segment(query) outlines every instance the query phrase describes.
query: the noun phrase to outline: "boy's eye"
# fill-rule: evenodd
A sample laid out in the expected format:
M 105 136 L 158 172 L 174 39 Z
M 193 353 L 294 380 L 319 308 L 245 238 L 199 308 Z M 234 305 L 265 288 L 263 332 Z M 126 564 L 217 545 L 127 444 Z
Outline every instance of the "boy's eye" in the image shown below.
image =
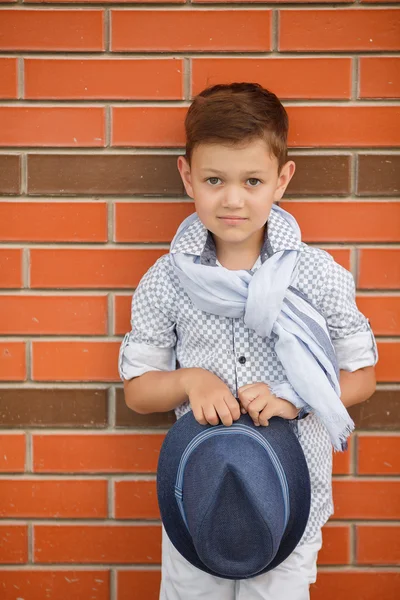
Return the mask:
M 255 178 L 249 178 L 247 181 L 249 182 L 251 187 L 257 187 L 260 182 L 261 184 L 261 181 L 259 179 Z
M 220 180 L 218 177 L 211 177 L 206 180 L 211 186 L 217 185 Z

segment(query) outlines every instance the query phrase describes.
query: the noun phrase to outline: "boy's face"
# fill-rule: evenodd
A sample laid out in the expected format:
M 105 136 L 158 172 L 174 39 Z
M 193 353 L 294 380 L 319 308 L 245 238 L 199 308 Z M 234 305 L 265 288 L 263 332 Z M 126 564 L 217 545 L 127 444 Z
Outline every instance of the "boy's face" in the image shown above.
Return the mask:
M 211 231 L 218 247 L 232 248 L 251 249 L 256 246 L 260 249 L 263 228 L 268 219 L 272 204 L 280 200 L 295 170 L 294 161 L 288 161 L 278 175 L 278 159 L 270 153 L 265 140 L 257 139 L 238 146 L 206 143 L 195 146 L 192 154 L 191 167 L 182 155 L 178 160 L 178 166 L 187 194 L 194 199 L 197 214 L 207 229 Z

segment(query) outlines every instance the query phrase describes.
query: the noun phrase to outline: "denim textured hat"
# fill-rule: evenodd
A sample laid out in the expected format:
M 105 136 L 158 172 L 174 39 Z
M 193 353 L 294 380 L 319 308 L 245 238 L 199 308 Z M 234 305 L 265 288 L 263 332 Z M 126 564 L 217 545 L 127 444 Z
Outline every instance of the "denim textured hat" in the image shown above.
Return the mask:
M 162 521 L 168 536 L 175 547 L 190 563 L 209 574 L 228 579 L 241 579 L 250 578 L 273 569 L 289 556 L 300 540 L 307 524 L 310 507 L 310 479 L 303 451 L 290 423 L 278 417 L 271 418 L 268 427 L 256 427 L 248 414 L 243 415 L 229 427 L 222 425 L 199 425 L 191 411 L 178 420 L 169 431 L 161 448 L 157 472 L 157 493 Z

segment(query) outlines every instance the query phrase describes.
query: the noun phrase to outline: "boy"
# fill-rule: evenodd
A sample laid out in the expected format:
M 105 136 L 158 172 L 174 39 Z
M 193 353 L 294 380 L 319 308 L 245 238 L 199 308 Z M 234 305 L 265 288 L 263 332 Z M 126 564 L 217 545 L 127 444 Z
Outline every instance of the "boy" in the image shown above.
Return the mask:
M 132 331 L 124 337 L 120 354 L 120 373 L 123 380 L 127 405 L 138 413 L 164 412 L 174 409 L 178 418 L 191 409 L 198 423 L 229 426 L 240 417 L 240 411 L 248 413 L 256 426 L 266 426 L 273 415 L 296 420 L 298 434 L 309 468 L 312 492 L 310 517 L 301 541 L 291 556 L 274 570 L 248 580 L 234 581 L 213 577 L 190 564 L 176 551 L 163 530 L 161 600 L 191 600 L 197 598 L 212 600 L 305 600 L 309 597 L 309 584 L 315 580 L 317 554 L 321 544 L 321 528 L 333 511 L 331 493 L 331 440 L 325 425 L 309 405 L 299 413 L 291 395 L 276 392 L 290 386 L 286 372 L 276 350 L 278 335 L 262 336 L 246 324 L 246 316 L 231 317 L 224 304 L 225 289 L 221 291 L 221 311 L 202 309 L 189 297 L 184 281 L 175 268 L 176 257 L 183 256 L 209 279 L 236 271 L 249 273 L 253 277 L 267 261 L 290 250 L 299 252 L 289 287 L 316 309 L 326 322 L 340 369 L 340 398 L 345 408 L 371 397 L 375 387 L 374 365 L 377 360 L 376 344 L 367 319 L 358 311 L 354 298 L 354 282 L 350 273 L 334 262 L 328 253 L 301 242 L 281 209 L 273 205 L 281 199 L 295 171 L 295 163 L 287 158 L 288 115 L 277 97 L 257 84 L 237 83 L 210 87 L 195 98 L 186 117 L 186 155 L 178 157 L 178 168 L 187 193 L 194 201 L 197 215 L 179 229 L 169 254 L 161 257 L 142 279 L 132 300 Z M 274 309 L 271 289 L 264 299 Z

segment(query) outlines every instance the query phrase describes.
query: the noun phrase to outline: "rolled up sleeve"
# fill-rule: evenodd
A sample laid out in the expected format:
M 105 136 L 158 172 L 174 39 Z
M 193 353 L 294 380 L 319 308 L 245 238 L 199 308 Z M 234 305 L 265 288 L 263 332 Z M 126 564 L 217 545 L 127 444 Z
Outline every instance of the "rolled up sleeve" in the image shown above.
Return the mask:
M 326 270 L 322 279 L 322 284 L 318 302 L 318 308 L 326 320 L 340 369 L 352 372 L 364 367 L 376 365 L 378 358 L 378 352 L 375 338 L 368 319 L 358 309 L 355 298 L 355 284 L 352 274 L 333 260 L 326 265 Z
M 175 322 L 172 312 L 174 290 L 169 276 L 165 257 L 161 257 L 142 278 L 132 298 L 131 311 L 131 331 L 125 335 L 120 348 L 119 357 L 119 373 L 122 380 L 129 380 L 150 371 L 170 371 L 176 369 L 176 341 Z

